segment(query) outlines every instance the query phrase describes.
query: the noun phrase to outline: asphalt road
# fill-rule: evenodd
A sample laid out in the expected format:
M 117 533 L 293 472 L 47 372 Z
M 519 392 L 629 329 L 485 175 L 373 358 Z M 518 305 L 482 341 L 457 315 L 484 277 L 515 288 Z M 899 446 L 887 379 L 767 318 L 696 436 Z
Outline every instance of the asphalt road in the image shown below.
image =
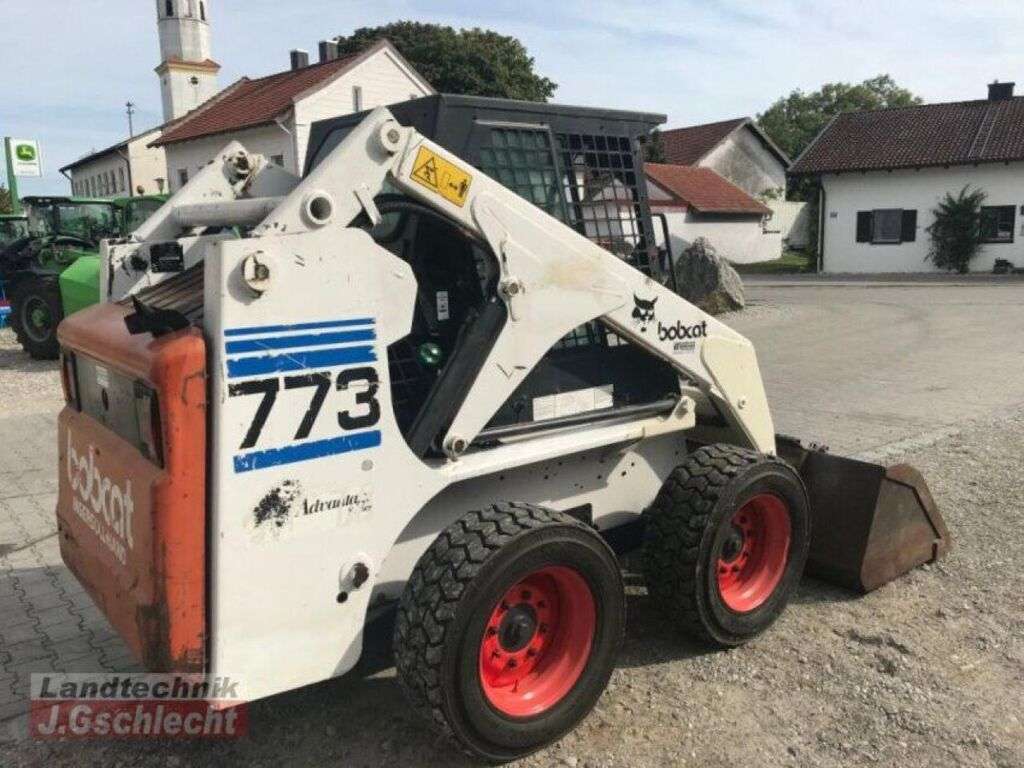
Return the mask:
M 1024 282 L 901 282 L 879 286 L 868 282 L 822 283 L 806 279 L 790 281 L 748 281 L 747 286 L 752 311 L 729 316 L 728 322 L 755 343 L 777 430 L 831 446 L 833 452 L 872 456 L 897 451 L 954 430 L 967 421 L 1024 404 Z

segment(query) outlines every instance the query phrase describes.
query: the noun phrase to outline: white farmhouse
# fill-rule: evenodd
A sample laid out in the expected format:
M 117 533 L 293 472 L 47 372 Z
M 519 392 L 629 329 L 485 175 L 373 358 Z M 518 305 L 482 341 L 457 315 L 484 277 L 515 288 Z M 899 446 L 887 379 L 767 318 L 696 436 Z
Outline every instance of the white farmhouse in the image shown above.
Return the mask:
M 784 193 L 790 159 L 748 116 L 729 120 L 662 131 L 661 135 L 666 163 L 708 168 L 755 197 L 767 192 Z
M 99 151 L 91 153 L 61 168 L 60 172 L 70 180 L 72 195 L 91 197 L 124 197 L 148 194 L 159 194 L 166 190 L 167 178 L 165 156 L 163 148 L 147 146 L 160 136 L 161 128 L 154 128 Z
M 709 168 L 665 164 L 645 163 L 648 195 L 652 213 L 664 216 L 672 253 L 676 257 L 697 239 L 703 237 L 716 249 L 719 255 L 735 263 L 748 263 L 772 260 L 780 257 L 782 248 L 781 232 L 765 227 L 772 212 L 769 208 Z M 665 238 L 657 225 L 655 229 L 659 241 Z
M 990 271 L 998 258 L 1024 268 L 1024 98 L 1013 96 L 1014 83 L 992 83 L 987 99 L 847 113 L 836 116 L 795 162 L 791 172 L 819 180 L 819 255 L 822 271 L 834 273 L 878 273 L 935 271 L 935 267 L 925 258 L 929 249 L 928 227 L 934 219 L 933 210 L 946 193 L 956 194 L 966 186 L 984 191 L 987 197 L 982 213 L 983 249 L 971 264 L 972 271 Z
M 317 120 L 360 111 L 378 106 L 433 94 L 433 88 L 400 54 L 389 41 L 383 40 L 357 54 L 338 58 L 335 43 L 320 43 L 320 63 L 309 65 L 305 51 L 292 51 L 290 70 L 255 79 L 244 77 L 164 130 L 151 146 L 165 148 L 171 192 L 178 189 L 232 140 L 239 140 L 248 150 L 267 156 L 274 162 L 295 173 L 302 173 L 310 125 Z

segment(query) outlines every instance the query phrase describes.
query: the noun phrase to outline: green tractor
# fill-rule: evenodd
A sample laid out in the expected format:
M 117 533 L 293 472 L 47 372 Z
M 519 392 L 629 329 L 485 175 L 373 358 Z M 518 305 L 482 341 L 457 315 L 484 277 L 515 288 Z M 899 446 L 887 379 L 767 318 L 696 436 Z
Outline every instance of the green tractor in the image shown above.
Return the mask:
M 0 252 L 4 249 L 11 243 L 28 235 L 28 219 L 26 215 L 0 214 Z
M 133 231 L 166 200 L 165 195 L 132 198 L 104 199 L 68 197 L 25 197 L 22 203 L 27 212 L 27 233 L 5 245 L 0 253 L 0 280 L 4 284 L 11 310 L 10 323 L 21 345 L 34 359 L 55 359 L 59 353 L 55 329 L 63 317 L 98 302 L 100 294 L 100 269 L 99 244 L 101 240 L 125 236 Z

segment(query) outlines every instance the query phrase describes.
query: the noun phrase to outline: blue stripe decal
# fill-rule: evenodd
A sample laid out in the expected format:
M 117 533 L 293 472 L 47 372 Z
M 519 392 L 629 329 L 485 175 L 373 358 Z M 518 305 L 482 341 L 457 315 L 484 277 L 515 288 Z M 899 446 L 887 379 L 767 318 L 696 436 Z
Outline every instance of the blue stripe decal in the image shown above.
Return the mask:
M 375 322 L 373 318 L 358 318 L 355 319 L 311 322 L 288 325 L 276 325 L 225 329 L 224 336 L 240 336 L 303 330 L 336 328 L 371 325 Z
M 288 354 L 229 359 L 227 363 L 228 377 L 233 378 L 272 373 L 295 371 L 352 364 L 373 362 L 377 360 L 373 347 L 366 345 L 297 352 Z
M 375 340 L 376 336 L 373 328 L 352 331 L 316 334 L 308 334 L 289 336 L 278 336 L 255 339 L 245 339 L 226 342 L 225 350 L 228 354 L 250 352 L 256 352 L 277 349 L 324 346 L 351 342 L 370 341 Z
M 377 430 L 368 431 L 284 447 L 253 452 L 233 457 L 235 473 L 239 473 L 319 458 L 381 446 L 381 432 Z

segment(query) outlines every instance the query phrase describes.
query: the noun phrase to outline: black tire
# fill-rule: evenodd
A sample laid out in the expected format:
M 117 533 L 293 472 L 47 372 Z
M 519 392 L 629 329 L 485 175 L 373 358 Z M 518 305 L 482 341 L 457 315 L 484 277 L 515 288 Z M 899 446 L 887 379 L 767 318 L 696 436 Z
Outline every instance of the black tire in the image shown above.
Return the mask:
M 47 360 L 57 359 L 60 351 L 57 336 L 57 326 L 63 318 L 63 308 L 59 286 L 55 278 L 39 277 L 26 277 L 18 280 L 10 290 L 9 297 L 11 308 L 11 325 L 20 344 L 32 358 Z M 44 322 L 37 321 L 45 316 Z
M 781 459 L 729 445 L 707 445 L 694 451 L 667 477 L 652 506 L 643 513 L 646 521 L 643 566 L 649 594 L 663 612 L 685 633 L 701 641 L 724 647 L 740 645 L 765 630 L 782 613 L 803 571 L 810 539 L 810 515 L 806 491 L 796 471 Z M 759 603 L 749 610 L 737 610 L 724 601 L 719 571 L 728 572 L 722 562 L 736 556 L 735 536 L 744 534 L 733 526 L 734 516 L 749 503 L 759 503 L 766 497 L 782 500 L 789 525 L 788 548 L 777 554 L 776 584 L 766 580 Z
M 492 762 L 503 762 L 527 755 L 564 735 L 589 713 L 607 685 L 625 629 L 625 600 L 621 574 L 613 552 L 595 531 L 563 513 L 525 504 L 507 503 L 468 513 L 444 530 L 417 563 L 400 602 L 394 636 L 396 667 L 408 699 L 444 734 L 470 754 Z M 583 579 L 596 607 L 589 657 L 574 684 L 549 708 L 533 716 L 512 717 L 491 703 L 482 680 L 482 646 L 497 604 L 506 607 L 503 597 L 526 576 L 551 567 L 570 569 Z

